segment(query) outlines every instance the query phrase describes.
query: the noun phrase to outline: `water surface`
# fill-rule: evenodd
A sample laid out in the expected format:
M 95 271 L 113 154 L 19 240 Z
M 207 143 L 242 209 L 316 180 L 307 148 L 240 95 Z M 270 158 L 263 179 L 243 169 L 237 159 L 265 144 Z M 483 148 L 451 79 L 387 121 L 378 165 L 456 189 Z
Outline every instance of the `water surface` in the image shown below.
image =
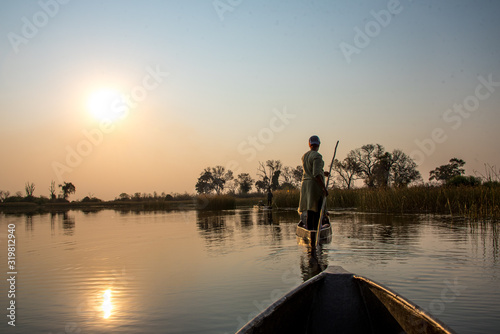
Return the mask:
M 7 326 L 6 309 L 9 301 L 5 292 L 0 298 L 4 311 L 1 333 L 232 333 L 275 300 L 297 285 L 323 270 L 329 265 L 339 265 L 350 271 L 382 283 L 429 311 L 459 333 L 496 333 L 500 327 L 500 295 L 498 229 L 492 224 L 454 221 L 447 217 L 419 215 L 387 215 L 346 212 L 333 214 L 333 240 L 315 252 L 295 238 L 297 213 L 293 211 L 255 211 L 251 208 L 219 212 L 177 211 L 169 212 L 122 212 L 110 210 L 85 213 L 80 211 L 30 216 L 0 214 L 0 244 L 6 245 L 8 224 L 16 224 L 16 327 Z M 6 246 L 1 248 L 0 259 L 5 276 L 8 271 Z

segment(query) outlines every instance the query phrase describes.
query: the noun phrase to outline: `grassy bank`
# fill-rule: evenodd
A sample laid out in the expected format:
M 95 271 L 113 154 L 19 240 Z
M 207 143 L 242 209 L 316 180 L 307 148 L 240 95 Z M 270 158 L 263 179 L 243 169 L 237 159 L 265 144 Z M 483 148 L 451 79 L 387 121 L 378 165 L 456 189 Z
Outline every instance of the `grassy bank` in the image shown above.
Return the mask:
M 236 207 L 236 200 L 234 196 L 226 195 L 198 195 L 196 198 L 196 205 L 197 209 L 204 210 L 214 210 L 235 209 Z
M 455 216 L 465 217 L 476 220 L 500 220 L 500 187 L 476 186 L 478 187 L 421 187 L 399 188 L 371 189 L 333 190 L 328 198 L 328 208 L 355 208 L 361 211 L 372 212 L 397 213 L 425 213 L 448 214 Z M 277 191 L 274 195 L 274 200 L 277 206 L 293 208 L 297 207 L 300 195 L 298 189 L 288 191 Z
M 477 186 L 475 187 L 420 187 L 373 189 L 332 190 L 328 199 L 328 205 L 329 209 L 340 208 L 351 208 L 366 212 L 401 213 L 420 213 L 449 214 L 474 220 L 489 220 L 500 221 L 500 187 Z M 32 213 L 55 212 L 70 210 L 95 211 L 106 209 L 140 211 L 161 211 L 195 209 L 202 210 L 226 210 L 244 207 L 252 206 L 261 200 L 266 203 L 265 196 L 254 194 L 245 196 L 223 195 L 200 195 L 180 200 L 145 200 L 141 201 L 125 200 L 90 202 L 47 203 L 39 204 L 31 202 L 0 203 L 0 211 L 7 213 Z M 297 209 L 300 195 L 299 190 L 281 190 L 274 192 L 273 204 L 275 207 Z
M 0 203 L 0 212 L 9 213 L 36 213 L 61 212 L 71 210 L 80 210 L 86 212 L 98 211 L 105 209 L 109 209 L 131 211 L 146 211 L 165 210 L 188 209 L 188 208 L 195 209 L 195 204 L 191 201 L 128 201 L 124 202 L 116 201 L 111 201 L 107 202 L 104 201 L 100 202 L 88 202 L 46 203 L 40 204 L 27 202 L 5 203 Z
M 259 200 L 264 200 L 264 196 L 257 194 L 252 194 L 244 196 L 218 195 L 202 195 L 185 197 L 181 200 L 161 199 L 133 200 L 95 201 L 52 202 L 50 201 L 39 202 L 35 201 L 18 201 L 14 202 L 0 203 L 0 212 L 9 213 L 37 213 L 58 212 L 70 210 L 95 211 L 106 209 L 125 211 L 159 211 L 182 210 L 194 209 L 203 210 L 217 210 L 234 209 L 237 207 L 251 206 L 258 203 Z

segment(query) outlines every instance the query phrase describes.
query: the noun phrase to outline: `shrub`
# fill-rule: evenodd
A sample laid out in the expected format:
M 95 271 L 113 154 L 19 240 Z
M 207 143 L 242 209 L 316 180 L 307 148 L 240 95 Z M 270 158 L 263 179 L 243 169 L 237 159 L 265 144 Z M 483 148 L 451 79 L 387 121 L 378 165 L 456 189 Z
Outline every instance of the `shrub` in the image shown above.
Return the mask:
M 498 181 L 486 181 L 488 182 L 484 182 L 483 185 L 484 186 L 489 188 L 493 188 L 500 187 L 500 182 Z
M 85 196 L 87 197 L 84 197 L 81 201 L 82 203 L 101 202 L 102 202 L 102 200 L 94 197 Z
M 448 180 L 447 179 L 446 185 L 449 186 L 472 186 L 470 187 L 479 186 L 481 183 L 481 179 L 477 177 L 471 176 L 467 176 L 457 175 Z

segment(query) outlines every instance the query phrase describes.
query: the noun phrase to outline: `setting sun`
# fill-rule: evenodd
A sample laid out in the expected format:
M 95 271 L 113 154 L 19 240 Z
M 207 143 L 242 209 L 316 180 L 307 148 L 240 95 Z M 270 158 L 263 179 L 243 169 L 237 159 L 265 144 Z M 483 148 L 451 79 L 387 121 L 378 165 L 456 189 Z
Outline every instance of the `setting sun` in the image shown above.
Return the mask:
M 111 291 L 112 290 L 108 289 L 104 292 L 103 296 L 103 300 L 102 309 L 104 313 L 103 316 L 104 319 L 110 318 L 111 312 L 113 308 L 111 300 Z
M 96 91 L 95 91 L 89 96 L 87 104 L 87 108 L 90 113 L 96 120 L 101 121 L 106 120 L 104 121 L 114 122 L 122 117 L 124 112 L 123 107 L 124 106 L 122 94 L 117 90 L 110 88 L 102 88 Z

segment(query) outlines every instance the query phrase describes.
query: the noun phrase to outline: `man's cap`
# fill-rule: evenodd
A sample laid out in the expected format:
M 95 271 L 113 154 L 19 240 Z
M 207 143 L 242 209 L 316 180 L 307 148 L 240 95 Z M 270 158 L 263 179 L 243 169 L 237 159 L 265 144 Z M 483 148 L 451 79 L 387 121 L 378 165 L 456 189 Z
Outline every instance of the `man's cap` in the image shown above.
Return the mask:
M 309 144 L 312 145 L 320 145 L 320 140 L 318 136 L 314 135 L 309 138 Z

